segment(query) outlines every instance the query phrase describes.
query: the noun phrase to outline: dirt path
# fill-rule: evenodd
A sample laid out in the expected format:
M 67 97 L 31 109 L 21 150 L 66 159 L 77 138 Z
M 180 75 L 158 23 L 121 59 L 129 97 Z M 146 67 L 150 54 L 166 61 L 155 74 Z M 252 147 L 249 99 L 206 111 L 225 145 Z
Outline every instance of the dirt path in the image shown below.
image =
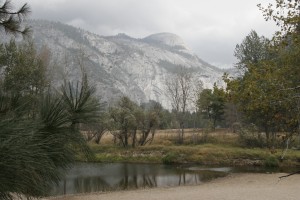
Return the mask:
M 159 188 L 143 190 L 125 191 L 106 193 L 98 193 L 94 194 L 70 196 L 51 198 L 51 200 L 119 200 L 300 200 L 300 175 L 296 175 L 280 180 L 278 177 L 285 174 L 234 174 L 227 177 L 218 179 L 202 185 L 194 186 L 189 186 L 169 188 Z

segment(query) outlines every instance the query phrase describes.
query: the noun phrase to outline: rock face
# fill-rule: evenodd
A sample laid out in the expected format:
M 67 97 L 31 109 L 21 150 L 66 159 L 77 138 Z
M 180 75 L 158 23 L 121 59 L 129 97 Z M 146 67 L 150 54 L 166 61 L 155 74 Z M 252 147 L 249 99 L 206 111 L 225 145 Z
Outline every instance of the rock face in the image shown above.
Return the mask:
M 56 77 L 63 74 L 74 80 L 79 78 L 80 72 L 80 66 L 84 68 L 88 75 L 91 82 L 96 85 L 99 96 L 105 101 L 109 102 L 113 99 L 122 95 L 126 95 L 138 103 L 154 100 L 160 102 L 165 107 L 170 108 L 170 102 L 165 91 L 165 80 L 174 75 L 183 68 L 193 72 L 193 77 L 197 80 L 203 82 L 204 87 L 211 87 L 215 82 L 220 83 L 223 71 L 210 65 L 197 57 L 186 45 L 182 39 L 176 35 L 171 33 L 162 33 L 154 34 L 142 39 L 133 38 L 124 34 L 119 34 L 115 36 L 100 36 L 71 26 L 56 22 L 34 20 L 29 22 L 33 30 L 33 38 L 35 43 L 39 46 L 45 45 L 51 50 L 53 62 L 55 66 Z

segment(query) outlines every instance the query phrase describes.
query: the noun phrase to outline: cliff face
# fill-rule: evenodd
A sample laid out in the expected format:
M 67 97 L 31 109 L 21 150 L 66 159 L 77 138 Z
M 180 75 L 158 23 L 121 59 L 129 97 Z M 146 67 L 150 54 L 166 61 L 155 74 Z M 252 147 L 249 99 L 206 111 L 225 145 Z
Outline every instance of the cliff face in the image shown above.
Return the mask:
M 33 31 L 33 39 L 38 46 L 46 45 L 51 50 L 53 62 L 57 65 L 56 71 L 58 76 L 63 74 L 74 80 L 79 78 L 80 74 L 80 66 L 84 68 L 88 75 L 91 82 L 96 85 L 98 94 L 105 101 L 109 102 L 119 96 L 126 95 L 138 103 L 154 100 L 160 102 L 164 106 L 170 108 L 170 103 L 165 91 L 165 83 L 167 79 L 173 76 L 179 71 L 184 69 L 192 72 L 195 81 L 202 81 L 204 86 L 210 88 L 215 82 L 220 83 L 223 72 L 219 69 L 210 65 L 199 58 L 189 49 L 181 38 L 174 34 L 168 33 L 160 33 L 152 35 L 142 39 L 133 38 L 124 34 L 119 34 L 115 36 L 104 37 L 67 25 L 55 22 L 41 21 L 30 21 Z

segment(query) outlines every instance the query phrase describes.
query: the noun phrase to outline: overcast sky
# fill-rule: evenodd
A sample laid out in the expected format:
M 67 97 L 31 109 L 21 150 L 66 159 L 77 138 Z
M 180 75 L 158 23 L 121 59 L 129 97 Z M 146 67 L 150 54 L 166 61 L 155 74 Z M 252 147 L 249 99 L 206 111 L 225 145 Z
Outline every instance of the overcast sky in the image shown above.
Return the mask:
M 202 59 L 214 65 L 222 68 L 232 66 L 236 61 L 233 55 L 235 45 L 241 43 L 243 38 L 253 29 L 257 31 L 259 35 L 271 37 L 276 29 L 274 22 L 266 22 L 256 4 L 268 5 L 276 0 L 227 0 L 223 1 L 193 0 L 20 0 L 12 2 L 18 5 L 27 2 L 31 8 L 32 13 L 30 18 L 37 19 L 44 19 L 58 21 L 79 27 L 101 35 L 114 35 L 120 33 L 124 33 L 133 37 L 142 38 L 154 33 L 164 32 L 168 32 L 176 34 L 182 38 L 190 48 Z

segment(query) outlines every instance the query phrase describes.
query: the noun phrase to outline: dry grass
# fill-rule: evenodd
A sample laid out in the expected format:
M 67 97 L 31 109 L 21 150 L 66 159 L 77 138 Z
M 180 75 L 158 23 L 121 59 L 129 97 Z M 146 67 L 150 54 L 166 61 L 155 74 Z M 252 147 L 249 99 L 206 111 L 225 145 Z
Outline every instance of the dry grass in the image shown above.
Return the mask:
M 228 144 L 232 144 L 237 143 L 238 137 L 238 135 L 231 132 L 226 129 L 217 129 L 216 131 L 208 133 L 206 130 L 202 129 L 185 129 L 184 142 L 184 144 L 196 144 L 209 143 Z M 157 130 L 155 134 L 154 140 L 152 142 L 153 145 L 169 145 L 176 144 L 176 141 L 178 141 L 179 130 L 177 129 L 169 129 L 165 130 Z M 109 145 L 114 143 L 114 139 L 112 133 L 108 132 L 103 135 L 103 136 L 100 142 L 100 144 L 105 145 Z
M 111 133 L 106 133 L 101 140 L 100 144 L 98 145 L 92 142 L 90 144 L 92 151 L 95 152 L 95 162 L 125 162 L 160 163 L 195 163 L 213 165 L 270 165 L 291 166 L 300 165 L 300 151 L 296 150 L 288 150 L 288 151 L 283 162 L 279 162 L 282 153 L 282 149 L 278 149 L 273 151 L 267 148 L 246 148 L 239 146 L 239 136 L 224 129 L 219 129 L 213 132 L 207 132 L 206 130 L 198 129 L 187 129 L 185 133 L 184 143 L 183 145 L 179 145 L 175 142 L 178 141 L 178 130 L 158 130 L 152 143 L 145 146 L 133 148 L 129 147 L 125 148 L 118 146 L 113 143 L 113 137 Z

